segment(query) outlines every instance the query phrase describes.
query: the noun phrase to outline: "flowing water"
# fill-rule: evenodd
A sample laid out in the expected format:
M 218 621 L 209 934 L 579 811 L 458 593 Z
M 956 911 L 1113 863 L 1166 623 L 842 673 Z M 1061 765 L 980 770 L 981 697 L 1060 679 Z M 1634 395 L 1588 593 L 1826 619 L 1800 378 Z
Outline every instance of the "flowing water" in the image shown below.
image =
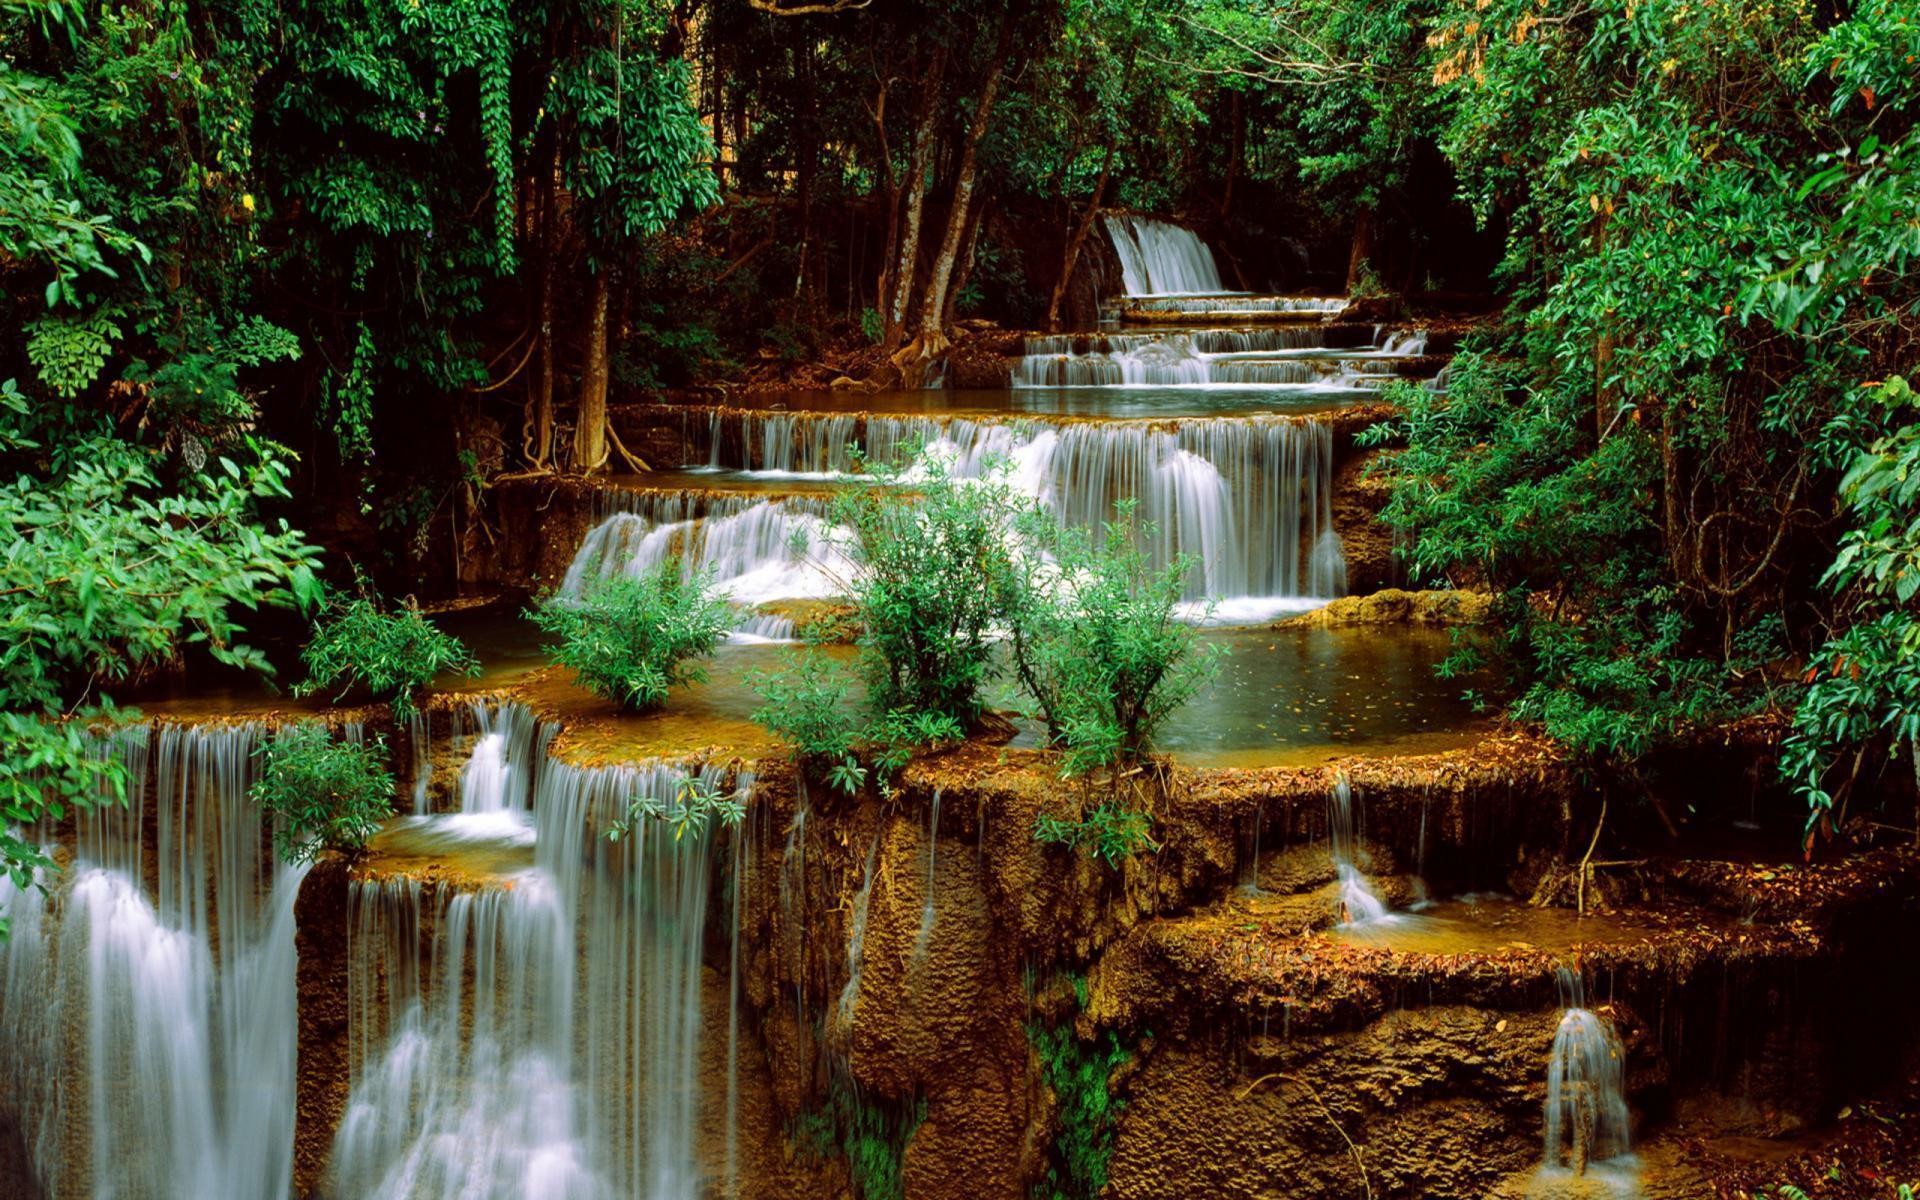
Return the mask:
M 1366 930 L 1389 924 L 1397 920 L 1374 890 L 1357 864 L 1358 842 L 1351 785 L 1346 775 L 1340 773 L 1329 795 L 1329 846 L 1339 885 L 1341 907 L 1344 914 L 1343 927 L 1352 930 Z
M 1624 1096 L 1624 1053 L 1610 1021 L 1586 1005 L 1583 982 L 1576 973 L 1563 968 L 1559 974 L 1564 1010 L 1553 1040 L 1548 1064 L 1543 1175 L 1587 1175 L 1624 1195 L 1637 1190 L 1635 1167 L 1630 1151 L 1630 1117 Z
M 665 1199 L 702 1196 L 710 1168 L 699 1153 L 703 959 L 712 831 L 702 827 L 679 837 L 667 824 L 642 820 L 618 843 L 602 835 L 642 796 L 670 809 L 685 800 L 688 772 L 670 764 L 587 768 L 548 758 L 549 728 L 516 738 L 517 715 L 506 705 L 485 715 L 462 801 L 471 813 L 510 812 L 519 779 L 529 780 L 535 842 L 531 867 L 471 884 L 364 881 L 353 888 L 353 1088 L 332 1156 L 335 1194 L 396 1200 L 649 1196 Z
M 37 1173 L 49 1194 L 135 1200 L 198 1196 L 284 1197 L 291 1177 L 296 1026 L 293 906 L 306 870 L 278 866 L 248 794 L 263 726 L 241 725 L 128 729 L 101 739 L 98 752 L 118 758 L 129 773 L 129 805 L 82 814 L 74 823 L 71 861 L 59 875 L 39 877 L 48 891 L 0 883 L 0 905 L 12 927 L 0 958 L 0 1076 L 17 1105 Z
M 1108 213 L 1103 220 L 1121 265 L 1126 294 L 1131 297 L 1173 294 L 1222 293 L 1224 288 L 1212 251 L 1191 229 L 1148 217 Z

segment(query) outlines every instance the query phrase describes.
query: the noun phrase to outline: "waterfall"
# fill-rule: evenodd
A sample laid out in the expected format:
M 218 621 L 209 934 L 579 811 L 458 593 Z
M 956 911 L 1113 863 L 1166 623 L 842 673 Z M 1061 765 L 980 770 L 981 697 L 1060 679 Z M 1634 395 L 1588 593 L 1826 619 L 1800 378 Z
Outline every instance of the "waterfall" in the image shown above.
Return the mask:
M 519 702 L 476 700 L 465 708 L 466 726 L 476 737 L 467 763 L 462 771 L 460 789 L 461 813 L 475 816 L 506 815 L 529 819 L 536 721 L 531 710 Z
M 874 880 L 874 871 L 883 834 L 884 828 L 877 831 L 866 858 L 861 887 L 854 896 L 847 951 L 848 975 L 838 1000 L 838 1018 L 843 1029 L 850 1030 L 855 1013 L 864 961 L 864 941 Z
M 912 964 L 916 967 L 924 962 L 936 917 L 936 875 L 939 816 L 942 796 L 941 789 L 936 788 L 932 798 L 927 836 L 927 872 L 924 890 L 923 909 L 913 951 Z
M 49 1194 L 62 1194 L 69 1173 L 94 1196 L 126 1200 L 188 1196 L 285 1197 L 291 1182 L 297 1028 L 293 906 L 306 870 L 278 865 L 248 794 L 262 725 L 127 729 L 100 739 L 97 752 L 120 758 L 129 773 L 129 803 L 76 815 L 72 862 L 62 874 L 39 879 L 51 892 L 0 882 L 0 907 L 13 926 L 0 963 L 0 1075 L 16 1102 L 36 1171 Z M 153 855 L 143 846 L 151 765 Z
M 1571 971 L 1562 967 L 1558 977 L 1564 1011 L 1554 1037 L 1549 1060 L 1546 1097 L 1544 1171 L 1567 1171 L 1620 1176 L 1620 1182 L 1631 1187 L 1630 1118 L 1624 1096 L 1623 1049 L 1609 1021 L 1585 1005 L 1583 982 Z
M 410 715 L 408 744 L 413 763 L 413 813 L 417 816 L 428 815 L 430 803 L 429 793 L 432 779 L 431 713 L 416 706 Z
M 1357 842 L 1351 786 L 1346 774 L 1340 773 L 1329 796 L 1330 853 L 1335 866 L 1345 927 L 1360 928 L 1385 924 L 1395 919 L 1356 864 Z
M 486 887 L 368 881 L 354 888 L 350 1011 L 356 1050 L 351 1095 L 334 1150 L 334 1193 L 377 1200 L 533 1200 L 637 1196 L 692 1200 L 706 1187 L 695 1143 L 700 1129 L 703 956 L 712 831 L 684 833 L 645 820 L 617 844 L 602 835 L 636 797 L 679 804 L 689 772 L 669 764 L 583 768 L 545 757 L 554 729 L 542 726 L 533 737 L 505 739 L 504 770 L 530 780 L 535 866 Z M 462 802 L 487 803 L 490 792 L 477 786 Z M 490 715 L 494 728 L 513 721 L 504 707 Z
M 1121 265 L 1125 290 L 1130 297 L 1190 293 L 1219 293 L 1225 291 L 1213 255 L 1206 245 L 1192 230 L 1153 218 L 1110 213 L 1103 218 Z
M 687 572 L 710 570 L 717 585 L 737 603 L 750 604 L 774 599 L 821 598 L 833 595 L 848 565 L 826 539 L 825 505 L 817 500 L 787 498 L 771 500 L 721 496 L 692 516 L 672 497 L 603 519 L 589 534 L 572 561 L 560 587 L 560 594 L 578 598 L 592 582 L 617 575 L 644 576 L 665 561 L 679 561 Z M 791 637 L 790 624 L 784 633 L 763 633 L 749 615 L 742 618 L 742 630 L 768 637 Z M 792 550 L 797 540 L 804 550 L 797 557 Z
M 896 461 L 909 444 L 920 443 L 946 458 L 957 477 L 977 477 L 993 463 L 1011 463 L 1010 483 L 1048 505 L 1063 522 L 1094 530 L 1111 517 L 1116 500 L 1138 498 L 1138 516 L 1157 530 L 1149 550 L 1158 564 L 1189 553 L 1201 564 L 1189 583 L 1189 601 L 1220 600 L 1222 613 L 1257 619 L 1283 606 L 1232 601 L 1329 599 L 1344 590 L 1344 569 L 1332 523 L 1332 427 L 1326 421 L 1279 418 L 1193 419 L 1164 422 L 1015 421 L 872 415 L 853 425 L 845 416 L 724 410 L 709 430 L 711 452 L 763 454 L 727 464 L 750 471 L 776 462 L 782 470 L 833 478 L 855 466 L 848 442 L 862 439 L 874 458 Z M 833 595 L 850 567 L 818 543 L 799 561 L 771 534 L 738 559 L 760 598 Z M 666 554 L 670 544 L 641 531 L 645 518 L 618 513 L 589 533 L 567 574 L 570 589 L 609 571 L 643 569 L 640 543 Z M 733 519 L 772 522 L 793 500 L 760 500 Z M 690 565 L 713 560 L 715 553 L 683 540 L 680 552 Z

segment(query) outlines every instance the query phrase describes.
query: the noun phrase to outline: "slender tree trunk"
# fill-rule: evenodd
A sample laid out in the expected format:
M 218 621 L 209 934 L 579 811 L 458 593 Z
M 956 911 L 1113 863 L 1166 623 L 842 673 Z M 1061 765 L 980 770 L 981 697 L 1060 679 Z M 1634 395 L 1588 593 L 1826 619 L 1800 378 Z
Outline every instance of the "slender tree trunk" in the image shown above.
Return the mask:
M 941 321 L 947 306 L 947 294 L 972 214 L 973 197 L 977 182 L 977 149 L 990 123 L 1011 42 L 1012 21 L 1004 20 L 994 56 L 980 92 L 973 119 L 966 133 L 956 175 L 955 188 L 939 253 L 935 260 L 932 276 L 921 306 L 918 332 L 923 360 L 943 353 L 947 345 Z
M 923 85 L 920 107 L 916 117 L 910 153 L 902 234 L 898 245 L 886 314 L 887 326 L 883 346 L 890 351 L 905 341 L 909 299 L 917 273 L 920 237 L 926 191 L 926 177 L 934 147 L 944 64 L 944 52 L 936 51 L 933 65 Z
M 594 273 L 589 303 L 585 361 L 583 365 L 574 442 L 573 467 L 582 474 L 592 474 L 604 465 L 609 453 L 606 435 L 608 377 L 608 315 L 610 295 L 609 269 L 603 266 Z
M 958 297 L 966 288 L 974 266 L 980 232 L 992 201 L 987 191 L 980 191 L 976 196 L 963 240 L 963 247 L 953 280 L 947 295 L 941 321 L 942 327 L 950 326 L 955 318 Z
M 1226 177 L 1218 209 L 1221 218 L 1226 220 L 1230 211 L 1235 184 L 1241 169 L 1244 156 L 1245 122 L 1244 106 L 1242 93 L 1236 90 L 1230 95 L 1230 143 Z
M 1361 208 L 1356 215 L 1350 248 L 1349 265 L 1347 276 L 1347 290 L 1350 296 L 1360 282 L 1363 269 L 1372 267 L 1369 260 L 1373 249 L 1373 214 L 1371 208 Z
M 1059 327 L 1061 309 L 1077 264 L 1078 257 L 1100 211 L 1114 158 L 1115 142 L 1110 140 L 1106 146 L 1101 171 L 1089 200 L 1066 245 L 1060 273 L 1051 295 L 1046 315 L 1046 325 L 1051 331 Z
M 540 179 L 541 252 L 537 317 L 539 341 L 532 402 L 531 443 L 528 453 L 533 465 L 542 469 L 549 464 L 553 452 L 554 388 L 556 369 L 556 351 L 554 343 L 555 279 L 560 248 L 559 217 L 558 213 L 560 186 L 559 140 L 556 133 Z
M 881 81 L 872 114 L 875 126 L 878 173 L 882 182 L 887 218 L 887 233 L 875 280 L 874 311 L 885 321 L 891 294 L 892 271 L 899 235 L 900 211 L 900 185 L 894 174 L 885 115 L 889 81 Z

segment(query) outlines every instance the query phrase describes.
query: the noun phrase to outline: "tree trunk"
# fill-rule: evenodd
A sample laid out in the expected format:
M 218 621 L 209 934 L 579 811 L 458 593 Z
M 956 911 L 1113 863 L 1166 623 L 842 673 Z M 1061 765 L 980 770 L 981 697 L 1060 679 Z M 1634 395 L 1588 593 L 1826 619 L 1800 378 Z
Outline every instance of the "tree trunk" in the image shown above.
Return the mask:
M 1069 288 L 1079 255 L 1098 215 L 1109 178 L 1115 150 L 1115 142 L 1109 141 L 1104 155 L 1102 168 L 1086 207 L 1066 245 L 1061 271 L 1049 301 L 1045 322 L 1048 330 L 1057 330 L 1060 322 L 1060 311 Z
M 886 312 L 886 330 L 882 345 L 890 351 L 905 341 L 908 303 L 918 266 L 920 235 L 926 190 L 926 176 L 932 154 L 941 96 L 941 78 L 944 68 L 944 53 L 937 50 L 931 70 L 924 81 L 919 111 L 916 116 L 909 162 L 903 228 L 897 251 Z
M 555 282 L 560 245 L 558 208 L 560 191 L 559 139 L 556 132 L 540 185 L 541 251 L 537 320 L 538 354 L 532 401 L 531 436 L 527 452 L 533 466 L 543 468 L 549 465 L 553 450 L 553 398 L 556 369 L 556 352 L 554 344 Z
M 573 466 L 580 473 L 591 474 L 605 465 L 609 452 L 606 436 L 608 373 L 608 316 L 610 293 L 609 270 L 603 267 L 594 273 L 589 303 L 586 356 L 583 366 L 574 441 Z
M 1371 208 L 1361 208 L 1356 215 L 1351 244 L 1347 280 L 1347 294 L 1352 295 L 1360 282 L 1363 269 L 1370 268 L 1369 258 L 1373 249 L 1373 214 Z
M 942 327 L 950 326 L 955 319 L 958 296 L 965 290 L 974 267 L 979 236 L 987 211 L 992 206 L 989 192 L 983 191 L 977 194 L 968 220 L 961 253 L 954 277 L 947 296 L 941 319 Z
M 980 92 L 974 116 L 965 136 L 945 232 L 927 290 L 923 297 L 918 325 L 922 361 L 944 352 L 947 344 L 941 319 L 946 310 L 948 291 L 971 217 L 977 177 L 977 149 L 989 125 L 1011 42 L 1012 21 L 1004 20 L 994 57 Z
M 1236 180 L 1240 172 L 1244 156 L 1245 122 L 1244 106 L 1242 93 L 1237 90 L 1230 95 L 1230 144 L 1226 176 L 1218 211 L 1224 221 L 1229 215 Z
M 889 309 L 893 268 L 899 235 L 900 213 L 900 185 L 894 175 L 885 115 L 889 81 L 882 81 L 871 113 L 876 129 L 877 171 L 882 182 L 887 218 L 887 233 L 875 281 L 874 310 L 884 323 Z

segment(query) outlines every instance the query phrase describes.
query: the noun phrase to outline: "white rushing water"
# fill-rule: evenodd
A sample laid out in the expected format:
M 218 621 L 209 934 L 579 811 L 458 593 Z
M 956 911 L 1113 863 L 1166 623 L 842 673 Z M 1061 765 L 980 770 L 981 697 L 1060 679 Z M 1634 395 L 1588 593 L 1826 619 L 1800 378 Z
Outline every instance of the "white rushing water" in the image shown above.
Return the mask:
M 294 903 L 306 869 L 279 866 L 247 792 L 263 727 L 243 725 L 127 729 L 101 740 L 100 752 L 118 757 L 130 772 L 129 805 L 77 815 L 72 863 L 62 874 L 40 877 L 48 892 L 0 881 L 0 904 L 13 929 L 0 954 L 0 1075 L 19 1113 L 36 1172 L 49 1195 L 87 1194 L 100 1200 L 165 1200 L 188 1196 L 285 1197 L 291 1184 L 297 1035 Z M 156 829 L 146 829 L 149 796 Z
M 1006 469 L 1008 483 L 1049 507 L 1063 522 L 1090 529 L 1111 518 L 1115 501 L 1137 498 L 1139 519 L 1155 528 L 1147 551 L 1158 564 L 1184 552 L 1199 560 L 1186 594 L 1195 614 L 1211 601 L 1216 619 L 1258 621 L 1345 593 L 1345 562 L 1332 520 L 1333 436 L 1325 421 L 1283 419 L 1195 419 L 1161 423 L 1061 423 L 715 410 L 707 434 L 713 453 L 734 456 L 730 469 L 836 478 L 856 467 L 849 445 L 861 441 L 876 458 L 896 462 L 915 443 L 944 458 L 957 478 L 977 478 L 989 470 Z M 562 590 L 577 594 L 595 579 L 622 572 L 638 575 L 675 556 L 690 570 L 705 566 L 736 599 L 815 598 L 842 594 L 851 568 L 826 534 L 823 500 L 735 498 L 695 517 L 671 494 L 651 508 L 643 493 L 632 511 L 613 514 L 590 532 L 570 566 Z
M 703 958 L 712 830 L 675 835 L 665 824 L 642 820 L 627 838 L 611 843 L 602 834 L 637 796 L 670 806 L 681 802 L 687 771 L 669 764 L 584 768 L 546 758 L 551 729 L 542 729 L 523 750 L 510 738 L 502 767 L 529 775 L 536 837 L 532 869 L 471 884 L 370 881 L 354 885 L 351 958 L 352 1090 L 333 1153 L 332 1194 L 379 1200 L 612 1200 L 619 1196 L 687 1200 L 704 1195 L 708 1180 L 697 1142 L 703 1120 L 700 1074 Z M 467 799 L 485 803 L 486 790 L 476 786 Z M 495 770 L 488 759 L 475 784 Z
M 1327 346 L 1325 326 L 1309 326 L 1203 330 L 1119 331 L 1093 335 L 1037 335 L 1025 339 L 1022 356 L 1011 367 L 1011 386 L 1022 389 L 1119 387 L 1246 389 L 1283 387 L 1333 395 L 1368 392 L 1398 377 L 1395 363 L 1424 355 L 1425 333 L 1418 330 L 1376 330 L 1367 344 Z
M 1193 230 L 1149 217 L 1109 213 L 1103 219 L 1120 263 L 1125 288 L 1129 297 L 1194 293 L 1218 293 L 1225 291 L 1212 252 Z
M 1345 773 L 1338 775 L 1329 796 L 1330 853 L 1335 867 L 1344 919 L 1343 928 L 1358 930 L 1381 927 L 1398 920 L 1374 890 L 1357 863 L 1357 832 L 1351 786 Z
M 1586 1174 L 1623 1196 L 1637 1190 L 1636 1165 L 1630 1150 L 1630 1117 L 1624 1095 L 1624 1052 L 1612 1026 L 1601 1014 L 1587 1007 L 1582 979 L 1564 967 L 1558 974 L 1564 1012 L 1553 1039 L 1548 1066 L 1543 1174 Z

